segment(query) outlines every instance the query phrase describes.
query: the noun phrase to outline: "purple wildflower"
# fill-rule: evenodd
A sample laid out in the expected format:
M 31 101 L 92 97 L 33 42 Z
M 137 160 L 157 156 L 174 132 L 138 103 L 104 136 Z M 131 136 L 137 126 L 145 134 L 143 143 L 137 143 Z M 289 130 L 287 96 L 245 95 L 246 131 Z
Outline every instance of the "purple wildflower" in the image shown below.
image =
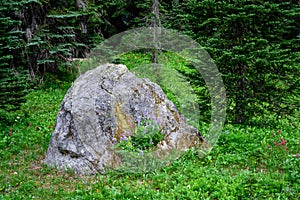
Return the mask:
M 143 113 L 143 116 L 146 117 L 148 113 L 146 109 L 145 109 Z
M 224 132 L 227 134 L 230 132 L 227 130 Z
M 130 130 L 126 130 L 125 132 L 125 136 L 128 137 L 132 136 L 131 135 L 131 134 Z
M 149 144 L 153 144 L 152 137 L 149 142 Z
M 140 116 L 137 118 L 138 126 L 138 128 L 141 124 L 141 122 L 142 118 Z
M 115 145 L 117 144 L 117 139 L 116 138 L 112 138 L 112 144 Z
M 121 136 L 121 140 L 120 138 L 121 141 L 126 140 L 127 142 L 128 138 L 123 134 Z
M 139 155 L 142 156 L 144 155 L 144 152 L 143 151 L 139 149 Z

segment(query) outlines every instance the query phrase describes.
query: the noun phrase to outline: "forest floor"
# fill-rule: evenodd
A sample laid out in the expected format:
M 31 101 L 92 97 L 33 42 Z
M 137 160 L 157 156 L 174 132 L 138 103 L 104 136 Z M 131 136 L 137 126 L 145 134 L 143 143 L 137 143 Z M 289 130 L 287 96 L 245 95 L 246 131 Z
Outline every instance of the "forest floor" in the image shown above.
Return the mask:
M 0 154 L 1 158 L 0 171 L 0 199 L 131 199 L 300 199 L 300 121 L 280 119 L 274 127 L 264 127 L 246 126 L 226 124 L 216 145 L 208 156 L 201 159 L 192 151 L 187 152 L 169 166 L 149 173 L 141 174 L 120 173 L 115 171 L 109 171 L 106 175 L 84 176 L 77 176 L 70 172 L 63 172 L 46 167 L 43 162 L 55 124 L 55 119 L 61 102 L 69 85 L 65 85 L 64 89 L 52 88 L 41 90 L 34 90 L 27 95 L 27 101 L 20 110 L 12 114 L 15 122 L 6 130 L 0 130 Z

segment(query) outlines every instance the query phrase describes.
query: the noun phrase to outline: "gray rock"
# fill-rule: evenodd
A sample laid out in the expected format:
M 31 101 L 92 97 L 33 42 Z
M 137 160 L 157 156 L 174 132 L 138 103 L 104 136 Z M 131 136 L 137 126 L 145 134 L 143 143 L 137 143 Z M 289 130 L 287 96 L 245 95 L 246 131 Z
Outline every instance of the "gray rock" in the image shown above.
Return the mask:
M 115 168 L 122 165 L 122 156 L 115 151 L 113 147 L 115 142 L 119 141 L 123 135 L 134 132 L 138 123 L 138 119 L 142 116 L 149 119 L 159 120 L 159 127 L 165 138 L 157 145 L 156 156 L 161 159 L 165 159 L 171 151 L 181 152 L 193 147 L 199 147 L 206 143 L 204 139 L 197 129 L 187 124 L 172 102 L 168 100 L 161 88 L 156 84 L 146 79 L 142 79 L 138 78 L 123 65 L 106 64 L 87 72 L 79 77 L 68 91 L 61 105 L 57 118 L 56 127 L 51 139 L 44 163 L 50 166 L 64 170 L 71 169 L 77 174 L 87 174 L 104 173 L 105 167 Z

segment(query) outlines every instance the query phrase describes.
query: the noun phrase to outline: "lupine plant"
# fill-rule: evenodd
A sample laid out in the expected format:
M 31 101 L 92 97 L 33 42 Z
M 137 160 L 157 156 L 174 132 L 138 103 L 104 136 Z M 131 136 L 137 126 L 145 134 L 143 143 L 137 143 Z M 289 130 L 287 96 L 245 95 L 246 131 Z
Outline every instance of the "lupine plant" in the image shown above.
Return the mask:
M 174 158 L 171 154 L 168 158 L 158 158 L 155 152 L 158 143 L 164 139 L 164 135 L 160 129 L 161 123 L 159 119 L 153 116 L 150 118 L 146 111 L 145 111 L 142 116 L 138 116 L 136 119 L 137 126 L 132 134 L 130 131 L 125 131 L 121 136 L 118 142 L 117 138 L 113 138 L 113 150 L 121 156 L 123 165 L 114 169 L 120 172 L 143 173 L 155 170 L 160 168 L 170 163 L 170 161 L 174 160 Z
M 155 119 L 155 117 L 151 118 L 143 116 L 138 116 L 137 119 L 137 126 L 133 134 L 132 134 L 128 131 L 121 135 L 121 137 L 119 143 L 114 137 L 113 141 L 115 141 L 115 146 L 121 150 L 134 152 L 138 152 L 140 155 L 144 155 L 144 151 L 148 152 L 155 149 L 156 145 L 164 138 L 164 134 L 163 133 L 162 134 L 159 126 L 160 122 L 159 119 Z

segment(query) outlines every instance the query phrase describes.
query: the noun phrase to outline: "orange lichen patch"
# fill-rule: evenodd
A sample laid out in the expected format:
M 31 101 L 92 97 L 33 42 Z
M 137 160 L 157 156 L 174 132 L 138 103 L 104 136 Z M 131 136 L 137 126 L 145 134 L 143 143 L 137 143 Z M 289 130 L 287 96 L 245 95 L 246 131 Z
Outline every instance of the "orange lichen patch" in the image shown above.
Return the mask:
M 133 117 L 130 115 L 125 113 L 122 109 L 119 103 L 119 102 L 116 101 L 114 105 L 114 112 L 116 117 L 117 125 L 116 133 L 114 137 L 119 141 L 121 137 L 122 134 L 125 134 L 126 131 L 132 133 L 133 133 L 135 129 L 135 125 Z

